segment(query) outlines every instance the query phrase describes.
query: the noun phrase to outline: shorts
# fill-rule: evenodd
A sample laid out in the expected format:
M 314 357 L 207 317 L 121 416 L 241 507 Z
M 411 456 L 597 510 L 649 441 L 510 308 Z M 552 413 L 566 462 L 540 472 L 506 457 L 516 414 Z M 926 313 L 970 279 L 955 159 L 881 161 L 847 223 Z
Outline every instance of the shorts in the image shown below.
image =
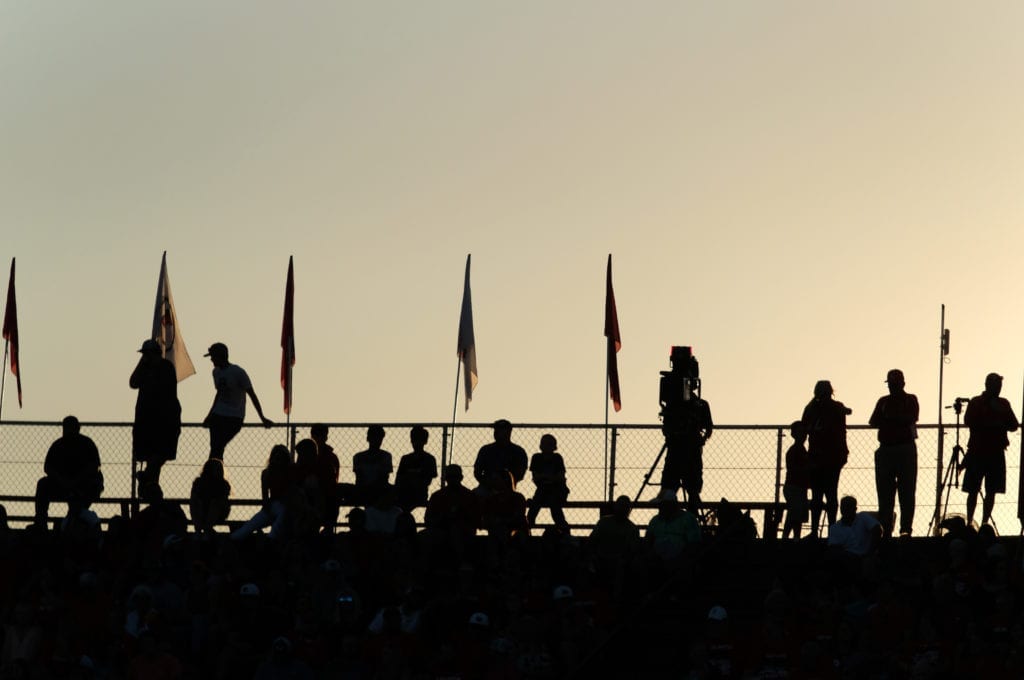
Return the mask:
M 1006 481 L 1006 471 L 1005 452 L 1001 450 L 997 452 L 982 454 L 975 453 L 966 455 L 966 470 L 962 482 L 963 491 L 969 493 L 977 493 L 981 488 L 981 483 L 984 478 L 986 494 L 1005 493 Z

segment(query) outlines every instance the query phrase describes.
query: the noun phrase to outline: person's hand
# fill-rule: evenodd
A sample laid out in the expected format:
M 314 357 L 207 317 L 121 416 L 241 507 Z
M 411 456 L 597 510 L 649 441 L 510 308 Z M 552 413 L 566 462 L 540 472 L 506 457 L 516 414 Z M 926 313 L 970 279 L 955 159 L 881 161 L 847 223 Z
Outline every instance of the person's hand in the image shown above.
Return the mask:
M 265 428 L 269 428 L 273 426 L 274 424 L 272 421 L 264 416 L 260 416 L 263 424 Z
M 207 415 L 202 422 L 202 427 L 209 429 L 211 426 L 211 416 Z

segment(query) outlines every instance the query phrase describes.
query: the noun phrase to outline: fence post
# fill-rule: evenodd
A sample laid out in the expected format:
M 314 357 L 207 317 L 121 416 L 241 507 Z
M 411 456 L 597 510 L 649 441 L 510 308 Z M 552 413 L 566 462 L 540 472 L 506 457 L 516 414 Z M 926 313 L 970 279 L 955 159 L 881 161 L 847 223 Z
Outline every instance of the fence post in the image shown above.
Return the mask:
M 607 501 L 612 502 L 614 498 L 616 459 L 618 428 L 613 426 L 611 434 L 611 446 L 609 462 L 608 486 L 607 495 Z
M 775 478 L 775 486 L 774 501 L 777 505 L 780 501 L 781 475 L 783 461 L 783 448 L 784 434 L 783 427 L 780 426 L 777 430 L 776 473 Z

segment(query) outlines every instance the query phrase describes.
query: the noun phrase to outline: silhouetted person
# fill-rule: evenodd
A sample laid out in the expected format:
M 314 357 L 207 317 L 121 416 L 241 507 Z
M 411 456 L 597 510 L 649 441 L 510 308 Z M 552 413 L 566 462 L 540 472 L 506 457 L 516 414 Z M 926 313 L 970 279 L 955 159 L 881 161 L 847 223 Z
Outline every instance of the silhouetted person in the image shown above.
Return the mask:
M 140 489 L 159 484 L 161 468 L 166 461 L 175 459 L 181 424 L 181 408 L 177 396 L 177 379 L 174 364 L 163 357 L 161 346 L 150 338 L 142 343 L 140 360 L 130 376 L 129 384 L 132 389 L 138 390 L 132 433 L 132 452 L 134 460 L 145 463 L 146 467 L 138 474 Z
M 349 503 L 366 506 L 375 502 L 378 497 L 390 489 L 389 479 L 393 469 L 392 454 L 381 447 L 385 436 L 385 429 L 379 425 L 372 425 L 367 430 L 366 440 L 368 444 L 367 449 L 353 455 L 353 469 L 355 476 L 355 483 L 350 494 Z
M 714 427 L 709 403 L 697 394 L 687 389 L 684 393 L 675 395 L 664 403 L 662 412 L 663 420 L 662 430 L 665 437 L 665 458 L 660 485 L 662 493 L 670 493 L 674 496 L 680 487 L 686 492 L 688 508 L 695 514 L 699 511 L 703 486 L 703 464 L 702 457 L 704 444 L 712 435 Z M 683 362 L 673 362 L 671 377 L 684 376 L 687 365 Z M 682 378 L 675 378 L 682 385 Z
M 428 530 L 451 534 L 467 539 L 475 535 L 481 520 L 480 497 L 463 485 L 463 473 L 460 465 L 450 464 L 444 468 L 444 486 L 429 497 L 424 518 L 425 525 Z
M 437 463 L 434 455 L 424 450 L 429 438 L 429 432 L 423 426 L 416 426 L 410 430 L 410 442 L 413 450 L 400 459 L 395 478 L 395 485 L 399 504 L 407 513 L 416 507 L 423 507 L 427 503 L 429 486 L 437 476 Z
M 869 425 L 878 428 L 879 447 L 875 453 L 875 477 L 878 502 L 878 516 L 885 536 L 891 535 L 894 527 L 893 519 L 895 498 L 898 491 L 900 506 L 899 534 L 908 536 L 912 533 L 915 503 L 917 472 L 916 426 L 919 416 L 919 404 L 916 396 L 905 391 L 905 377 L 900 369 L 891 369 L 887 375 L 889 394 L 879 398 L 869 420 Z
M 1005 450 L 1009 444 L 1007 433 L 1015 431 L 1019 425 L 1009 401 L 999 396 L 1001 391 L 1003 378 L 994 372 L 986 376 L 984 393 L 969 400 L 964 416 L 964 425 L 969 428 L 970 433 L 964 465 L 966 469 L 961 487 L 967 494 L 967 522 L 972 523 L 978 495 L 983 479 L 985 484 L 982 524 L 990 522 L 996 494 L 1005 492 L 1006 478 Z
M 200 534 L 215 533 L 214 527 L 227 521 L 230 510 L 230 501 L 231 485 L 225 477 L 223 462 L 217 458 L 210 458 L 204 463 L 201 473 L 192 483 L 189 503 L 192 522 L 196 532 Z
M 231 533 L 231 538 L 239 540 L 267 526 L 271 527 L 270 537 L 279 537 L 286 529 L 287 511 L 291 496 L 295 490 L 294 468 L 288 448 L 280 444 L 273 447 L 269 456 L 267 465 L 261 473 L 261 496 L 263 503 L 259 511 L 243 525 Z
M 827 541 L 827 545 L 841 549 L 846 552 L 857 557 L 862 557 L 875 552 L 882 534 L 882 527 L 876 518 L 869 513 L 857 511 L 857 499 L 852 496 L 843 496 L 840 506 L 840 517 L 838 521 L 830 525 Z
M 552 434 L 544 434 L 540 441 L 540 452 L 533 454 L 529 467 L 535 487 L 535 493 L 529 502 L 528 523 L 533 526 L 542 507 L 549 508 L 555 526 L 565 533 L 569 533 L 569 526 L 564 514 L 563 508 L 569 492 L 566 482 L 566 472 L 563 457 L 557 451 L 557 440 Z
M 833 389 L 829 380 L 819 380 L 814 386 L 814 397 L 805 408 L 801 419 L 808 432 L 811 464 L 811 497 L 810 501 L 811 519 L 811 536 L 818 536 L 822 509 L 826 512 L 829 524 L 835 523 L 838 506 L 838 483 L 842 467 L 846 464 L 848 456 L 846 437 L 846 416 L 852 412 L 844 404 L 833 399 Z
M 490 477 L 496 475 L 503 477 L 505 472 L 511 474 L 514 481 L 514 486 L 519 484 L 525 476 L 528 464 L 528 458 L 524 449 L 511 441 L 513 427 L 510 421 L 501 418 L 493 423 L 493 433 L 494 441 L 483 446 L 479 449 L 474 466 L 474 476 L 478 483 L 477 493 L 488 493 L 493 486 L 487 482 Z
M 93 440 L 81 433 L 79 420 L 73 416 L 66 416 L 62 422 L 62 436 L 52 443 L 46 455 L 44 463 L 45 476 L 38 481 L 35 496 L 35 522 L 41 526 L 45 526 L 50 503 L 55 501 L 68 503 L 68 516 L 76 516 L 98 499 L 104 487 L 98 450 Z
M 701 537 L 700 527 L 696 516 L 684 509 L 678 501 L 674 491 L 663 490 L 658 497 L 658 513 L 649 521 L 644 539 L 655 557 L 664 562 L 671 563 L 679 559 L 688 547 L 699 542 Z
M 212 374 L 216 392 L 212 406 L 202 424 L 210 430 L 210 458 L 223 458 L 225 447 L 240 431 L 244 421 L 247 395 L 252 402 L 264 426 L 269 427 L 274 424 L 264 414 L 260 403 L 248 375 L 244 369 L 228 361 L 228 347 L 220 342 L 211 345 L 205 355 L 210 358 L 214 366 Z
M 334 533 L 338 517 L 340 505 L 340 490 L 338 484 L 340 472 L 340 460 L 327 440 L 330 431 L 327 425 L 319 423 L 310 427 L 310 437 L 316 445 L 317 451 L 317 476 L 324 494 L 323 529 L 325 533 Z
M 810 487 L 810 458 L 805 445 L 807 438 L 806 429 L 802 421 L 794 421 L 790 427 L 790 435 L 794 441 L 785 455 L 786 474 L 783 486 L 783 494 L 786 501 L 786 517 L 781 538 L 786 539 L 792 534 L 794 539 L 800 539 L 802 523 L 806 521 L 808 509 L 808 491 Z
M 488 491 L 481 498 L 481 523 L 489 536 L 503 539 L 528 531 L 528 524 L 526 516 L 527 504 L 526 498 L 516 490 L 512 472 L 494 473 L 487 477 Z

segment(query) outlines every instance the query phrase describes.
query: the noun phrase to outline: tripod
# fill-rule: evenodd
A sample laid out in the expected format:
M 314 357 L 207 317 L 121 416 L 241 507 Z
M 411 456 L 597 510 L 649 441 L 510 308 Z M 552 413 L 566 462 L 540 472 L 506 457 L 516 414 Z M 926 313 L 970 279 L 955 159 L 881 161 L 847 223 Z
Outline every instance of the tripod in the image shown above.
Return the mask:
M 941 524 L 941 519 L 947 515 L 950 492 L 952 487 L 959 488 L 960 473 L 964 466 L 964 450 L 960 442 L 961 416 L 963 405 L 968 399 L 956 398 L 953 405 L 945 407 L 954 409 L 956 418 L 955 431 L 955 442 L 949 462 L 944 473 L 940 495 L 945 491 L 945 496 L 941 510 L 941 518 L 938 512 L 933 517 L 929 525 L 928 534 L 932 533 L 933 529 L 937 529 L 936 523 Z

